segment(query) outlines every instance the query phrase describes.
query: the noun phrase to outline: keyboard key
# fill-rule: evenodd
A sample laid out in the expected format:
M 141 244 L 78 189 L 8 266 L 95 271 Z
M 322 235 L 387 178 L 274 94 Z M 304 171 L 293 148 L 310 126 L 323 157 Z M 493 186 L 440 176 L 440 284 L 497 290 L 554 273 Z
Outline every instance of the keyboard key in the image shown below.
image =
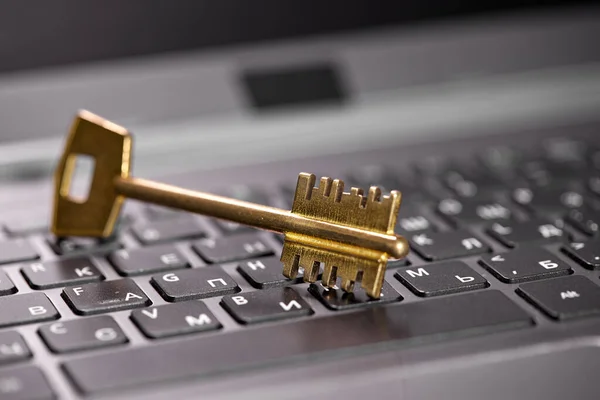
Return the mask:
M 248 233 L 215 239 L 209 239 L 197 241 L 193 244 L 193 248 L 207 263 L 221 263 L 259 257 L 275 254 L 268 244 L 256 233 Z
M 389 283 L 384 281 L 380 299 L 372 299 L 360 288 L 355 288 L 354 292 L 347 293 L 336 287 L 329 289 L 325 288 L 320 284 L 310 284 L 308 291 L 318 299 L 323 304 L 328 308 L 334 310 L 342 310 L 379 305 L 392 302 L 401 301 L 402 297 Z
M 466 230 L 462 229 L 457 231 L 445 232 L 422 233 L 411 236 L 410 239 L 411 247 L 421 256 L 427 260 L 440 260 L 484 253 L 490 250 L 489 246 Z
M 563 246 L 562 250 L 578 263 L 584 267 L 591 270 L 600 268 L 600 245 L 598 240 L 587 242 L 574 242 L 569 245 Z
M 3 327 L 57 319 L 61 316 L 45 294 L 41 293 L 28 293 L 18 295 L 3 297 L 0 298 L 0 328 Z
M 79 237 L 57 238 L 53 236 L 49 236 L 46 241 L 55 253 L 59 255 L 71 255 L 69 256 L 80 255 L 86 256 L 92 253 L 105 253 L 115 251 L 122 247 L 122 244 L 117 241 L 115 237 L 104 239 L 99 239 L 84 237 Z
M 480 261 L 480 264 L 490 271 L 492 274 L 505 283 L 511 283 L 528 281 L 570 274 L 572 271 L 571 267 L 557 256 L 544 249 L 537 247 L 525 247 L 508 252 L 483 257 Z
M 173 302 L 204 298 L 236 293 L 241 290 L 235 281 L 218 266 L 189 269 L 152 276 L 151 283 L 164 299 L 168 301 Z
M 133 321 L 148 338 L 160 338 L 207 331 L 220 329 L 222 326 L 216 318 L 208 309 L 205 304 L 199 301 L 189 301 L 181 303 L 165 305 L 138 310 L 132 312 L 131 317 Z
M 221 305 L 239 322 L 245 324 L 250 324 L 274 320 L 290 318 L 309 315 L 314 311 L 309 306 L 294 289 L 287 287 L 282 288 L 276 288 L 260 291 L 226 296 L 222 298 Z
M 534 242 L 551 242 L 562 241 L 568 236 L 563 230 L 555 225 L 544 220 L 537 219 L 523 222 L 501 223 L 495 222 L 487 231 L 487 233 L 508 247 L 515 247 L 520 244 Z
M 0 270 L 0 296 L 2 296 L 12 294 L 17 292 L 17 289 L 13 283 L 4 272 Z
M 513 200 L 519 204 L 527 208 L 534 213 L 540 215 L 555 214 L 562 215 L 570 209 L 575 209 L 583 207 L 585 203 L 584 195 L 582 190 L 578 190 L 574 188 L 567 188 L 563 186 L 557 187 L 548 187 L 531 189 L 526 187 L 520 187 L 513 190 Z
M 52 400 L 56 399 L 45 377 L 37 367 L 29 366 L 16 368 L 0 371 L 0 398 L 3 400 Z
M 122 310 L 147 306 L 151 304 L 151 302 L 146 295 L 137 285 L 132 279 L 124 279 L 93 283 L 75 287 L 65 288 L 62 293 L 63 298 L 75 313 L 81 315 L 88 315 Z
M 431 231 L 436 229 L 436 226 L 431 222 L 429 218 L 423 215 L 420 211 L 413 207 L 401 205 L 396 227 L 399 232 L 408 233 L 418 233 L 426 231 Z
M 127 343 L 128 339 L 112 317 L 106 316 L 100 316 L 61 322 L 57 322 L 40 327 L 38 332 L 50 350 L 56 353 L 63 353 L 94 349 L 112 346 Z
M 404 304 L 381 307 L 369 307 L 349 313 L 330 314 L 321 318 L 311 318 L 249 329 L 240 330 L 221 335 L 199 336 L 183 341 L 174 341 L 127 349 L 122 351 L 102 354 L 96 354 L 65 361 L 63 365 L 67 374 L 84 394 L 89 394 L 147 384 L 158 381 L 194 377 L 206 377 L 233 370 L 251 370 L 256 366 L 263 366 L 275 363 L 284 364 L 286 360 L 318 355 L 346 353 L 360 346 L 413 346 L 417 343 L 438 342 L 459 336 L 463 337 L 504 331 L 532 326 L 533 322 L 529 315 L 500 292 L 490 290 Z
M 586 316 L 600 313 L 600 288 L 586 277 L 580 276 L 571 276 L 552 279 L 546 281 L 530 283 L 519 286 L 517 292 L 540 309 L 549 316 L 554 319 L 562 320 Z
M 206 237 L 206 230 L 191 216 L 183 216 L 178 218 L 167 219 L 148 222 L 137 223 L 132 226 L 132 232 L 140 242 L 146 245 L 169 241 L 173 241 L 191 238 Z
M 497 202 L 491 202 L 471 200 L 459 200 L 451 198 L 440 200 L 437 207 L 437 211 L 454 225 L 480 223 L 492 221 L 510 221 L 513 217 L 512 211 L 505 206 Z
M 484 278 L 461 261 L 450 261 L 448 262 L 440 263 L 416 267 L 404 268 L 400 269 L 395 273 L 395 277 L 399 280 L 413 292 L 419 296 L 427 297 L 453 293 L 471 290 L 486 288 L 488 284 Z
M 108 259 L 120 275 L 127 276 L 158 272 L 168 270 L 185 268 L 190 266 L 189 262 L 185 258 L 173 245 L 165 244 L 131 250 L 120 250 L 108 256 Z
M 41 263 L 34 263 L 26 265 L 21 268 L 21 272 L 29 284 L 34 289 L 45 289 L 86 283 L 103 280 L 104 278 L 100 272 L 94 265 L 90 259 L 86 257 L 71 258 Z
M 302 275 L 300 272 L 297 278 L 293 280 L 286 278 L 282 273 L 283 269 L 282 264 L 277 257 L 264 257 L 266 258 L 255 259 L 247 261 L 241 262 L 237 269 L 238 272 L 254 287 L 261 289 L 282 286 L 289 284 L 298 283 L 302 281 Z
M 600 228 L 600 211 L 592 210 L 584 208 L 580 209 L 575 209 L 570 211 L 565 218 L 567 222 L 574 226 L 579 230 L 584 233 L 590 236 L 595 236 L 598 232 Z
M 14 362 L 25 360 L 32 357 L 31 351 L 30 350 L 21 336 L 15 331 L 8 331 L 4 332 L 0 332 L 0 366 Z
M 0 241 L 0 264 L 6 264 L 38 259 L 40 257 L 37 253 L 25 239 L 15 239 L 13 240 L 8 240 Z
M 37 216 L 39 217 L 33 216 L 29 218 L 22 218 L 16 219 L 12 221 L 8 221 L 4 223 L 4 229 L 10 236 L 14 237 L 25 236 L 37 233 L 47 232 L 49 228 L 48 225 L 49 218 L 47 216 L 43 217 Z

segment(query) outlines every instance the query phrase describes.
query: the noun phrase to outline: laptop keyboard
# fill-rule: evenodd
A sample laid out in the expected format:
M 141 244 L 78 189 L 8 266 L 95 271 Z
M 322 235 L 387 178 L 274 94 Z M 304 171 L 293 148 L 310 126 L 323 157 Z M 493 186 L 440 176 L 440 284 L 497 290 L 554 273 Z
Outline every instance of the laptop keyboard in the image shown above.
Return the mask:
M 364 346 L 383 347 L 393 341 L 410 344 L 462 336 L 491 334 L 514 329 L 538 329 L 542 326 L 600 314 L 600 288 L 596 271 L 600 266 L 599 226 L 600 222 L 600 156 L 584 143 L 559 139 L 525 152 L 508 147 L 489 148 L 462 160 L 426 159 L 412 166 L 410 174 L 400 174 L 387 166 L 365 166 L 347 171 L 346 184 L 364 187 L 372 185 L 403 191 L 403 201 L 396 231 L 407 236 L 412 249 L 408 259 L 390 262 L 380 300 L 369 299 L 360 288 L 353 295 L 305 282 L 283 278 L 280 265 L 281 237 L 249 228 L 167 209 L 134 203 L 115 236 L 106 240 L 55 238 L 29 223 L 5 225 L 0 254 L 0 399 L 55 398 L 57 385 L 49 379 L 48 368 L 57 368 L 73 392 L 81 395 L 128 387 L 158 380 L 211 374 Z M 223 194 L 267 204 L 284 204 L 290 201 L 289 185 L 266 192 L 258 188 L 237 186 L 224 189 Z M 56 363 L 35 363 L 39 351 L 56 358 Z M 31 342 L 40 340 L 45 348 L 32 350 Z

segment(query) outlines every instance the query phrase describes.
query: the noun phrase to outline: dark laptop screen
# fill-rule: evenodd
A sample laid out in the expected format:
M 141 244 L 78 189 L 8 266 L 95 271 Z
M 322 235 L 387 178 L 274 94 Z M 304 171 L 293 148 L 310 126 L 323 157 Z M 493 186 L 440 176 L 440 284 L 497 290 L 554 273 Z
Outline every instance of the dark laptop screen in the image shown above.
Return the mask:
M 389 25 L 422 23 L 437 19 L 463 17 L 483 13 L 509 12 L 574 3 L 554 0 L 490 0 L 483 2 L 467 2 L 456 0 L 411 0 L 393 1 L 355 0 L 180 0 L 176 1 L 116 0 L 89 1 L 63 0 L 28 2 L 11 0 L 1 2 L 0 11 L 0 72 L 119 58 L 181 50 L 211 48 L 222 46 L 372 28 Z

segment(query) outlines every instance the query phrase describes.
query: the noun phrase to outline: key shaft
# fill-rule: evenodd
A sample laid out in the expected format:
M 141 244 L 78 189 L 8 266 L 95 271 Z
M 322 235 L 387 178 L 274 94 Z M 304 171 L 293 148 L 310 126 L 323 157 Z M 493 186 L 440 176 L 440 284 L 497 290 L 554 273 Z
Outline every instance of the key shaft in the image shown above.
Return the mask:
M 404 238 L 394 235 L 390 235 L 327 222 L 305 217 L 285 210 L 192 190 L 139 178 L 125 177 L 115 177 L 114 184 L 116 193 L 125 197 L 218 218 L 278 233 L 292 232 L 296 234 L 307 235 L 322 239 L 337 241 L 347 244 L 386 253 L 395 258 L 403 258 L 407 251 L 407 244 Z

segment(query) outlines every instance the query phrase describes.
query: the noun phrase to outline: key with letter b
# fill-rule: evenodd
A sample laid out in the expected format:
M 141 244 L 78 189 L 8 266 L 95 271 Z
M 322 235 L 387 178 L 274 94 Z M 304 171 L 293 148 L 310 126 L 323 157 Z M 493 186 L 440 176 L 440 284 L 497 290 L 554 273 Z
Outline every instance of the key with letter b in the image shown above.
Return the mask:
M 343 291 L 351 292 L 356 281 L 370 297 L 379 299 L 388 259 L 404 258 L 408 252 L 408 244 L 404 238 L 393 233 L 402 197 L 398 191 L 391 191 L 389 195 L 383 197 L 379 188 L 371 187 L 366 195 L 359 188 L 351 188 L 350 193 L 345 193 L 343 181 L 323 177 L 317 186 L 315 175 L 303 173 L 299 175 L 291 212 L 275 208 L 131 177 L 129 176 L 132 139 L 126 129 L 83 110 L 75 120 L 55 174 L 55 197 L 52 230 L 56 236 L 79 236 L 108 237 L 112 232 L 125 197 L 192 212 L 282 234 L 285 236 L 281 258 L 284 276 L 295 280 L 300 269 L 304 270 L 303 281 L 314 283 L 323 264 L 323 286 L 333 287 L 339 277 Z M 70 194 L 70 185 L 77 157 L 82 155 L 94 158 L 95 168 L 87 199 L 75 199 Z M 221 262 L 208 242 L 198 242 L 194 248 L 209 262 Z M 261 242 L 246 243 L 245 253 L 255 257 L 271 254 L 271 250 Z

